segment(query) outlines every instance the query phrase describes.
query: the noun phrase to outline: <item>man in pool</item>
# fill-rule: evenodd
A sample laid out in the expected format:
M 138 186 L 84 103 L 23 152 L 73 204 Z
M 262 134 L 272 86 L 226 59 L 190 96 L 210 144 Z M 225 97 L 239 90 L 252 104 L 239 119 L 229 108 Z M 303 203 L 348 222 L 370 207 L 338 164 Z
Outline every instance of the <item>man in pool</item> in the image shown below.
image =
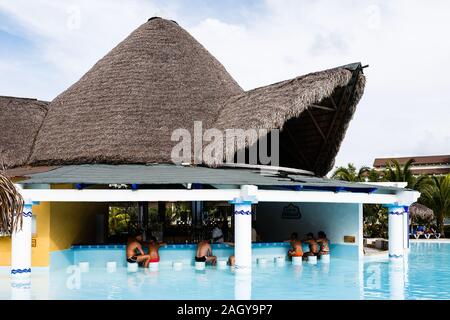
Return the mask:
M 235 264 L 235 255 L 230 255 L 228 259 L 227 264 L 230 266 L 234 266 Z M 223 243 L 227 245 L 227 246 L 234 247 L 235 245 L 234 243 L 230 242 L 225 242 Z
M 291 235 L 290 240 L 286 240 L 285 242 L 290 242 L 291 246 L 291 248 L 288 252 L 288 256 L 292 258 L 293 257 L 302 257 L 303 255 L 302 244 L 301 240 L 298 239 L 298 234 L 297 232 L 293 232 Z
M 320 250 L 318 254 L 319 258 L 322 255 L 327 255 L 330 253 L 329 244 L 329 240 L 328 240 L 326 235 L 323 231 L 319 231 L 318 233 L 318 237 L 317 242 L 319 244 L 320 248 Z
M 309 251 L 305 253 L 304 252 L 303 258 L 306 259 L 307 259 L 308 256 L 314 256 L 318 255 L 319 251 L 318 246 L 319 248 L 318 244 L 314 238 L 314 237 L 313 233 L 309 233 L 305 236 L 308 237 L 303 241 L 306 242 L 309 246 Z
M 159 248 L 163 246 L 166 246 L 166 243 L 160 242 L 157 241 L 156 237 L 152 236 L 150 239 L 148 247 L 149 253 L 150 258 L 144 263 L 144 267 L 148 267 L 150 263 L 155 263 L 160 261 L 159 252 Z
M 212 250 L 211 246 L 209 242 L 204 240 L 198 243 L 196 252 L 195 261 L 198 262 L 204 262 L 208 264 L 209 263 L 215 266 L 217 257 L 212 255 Z
M 142 248 L 143 236 L 141 232 L 138 232 L 128 239 L 126 250 L 126 255 L 128 264 L 129 263 L 144 263 L 144 264 L 150 259 L 150 255 L 145 254 Z

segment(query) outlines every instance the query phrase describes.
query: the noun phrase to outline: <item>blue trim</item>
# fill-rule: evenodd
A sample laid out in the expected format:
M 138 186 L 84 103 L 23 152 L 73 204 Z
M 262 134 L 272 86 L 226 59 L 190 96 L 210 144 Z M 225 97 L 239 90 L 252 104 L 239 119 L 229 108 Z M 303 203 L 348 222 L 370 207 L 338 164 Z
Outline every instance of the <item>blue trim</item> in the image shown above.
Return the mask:
M 135 191 L 139 189 L 139 184 L 131 184 L 131 188 L 134 192 Z
M 86 188 L 87 185 L 83 183 L 76 183 L 75 185 L 76 189 L 81 190 L 85 188 Z
M 402 255 L 389 254 L 389 258 L 401 258 L 404 256 Z
M 23 212 L 22 215 L 24 217 L 30 217 L 31 219 L 32 215 L 32 212 L 30 211 L 28 212 Z
M 240 210 L 238 211 L 234 211 L 234 214 L 237 215 L 251 215 L 252 213 L 250 209 L 250 211 L 246 210 Z
M 11 274 L 18 274 L 27 273 L 31 273 L 31 268 L 27 268 L 23 269 L 13 269 L 11 270 Z
M 404 212 L 392 212 L 390 210 L 388 214 L 391 215 L 398 215 L 403 216 Z

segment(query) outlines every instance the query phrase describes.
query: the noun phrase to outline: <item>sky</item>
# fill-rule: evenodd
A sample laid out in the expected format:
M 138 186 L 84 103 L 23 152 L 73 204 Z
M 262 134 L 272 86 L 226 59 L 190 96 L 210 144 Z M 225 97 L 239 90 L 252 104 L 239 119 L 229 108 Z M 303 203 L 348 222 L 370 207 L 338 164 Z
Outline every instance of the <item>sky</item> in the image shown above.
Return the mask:
M 376 157 L 450 154 L 450 44 L 448 33 L 450 29 L 450 0 L 396 0 L 386 1 L 342 0 L 338 1 L 314 0 L 171 0 L 0 0 L 0 95 L 27 97 L 50 101 L 76 81 L 97 61 L 152 15 L 175 20 L 212 53 L 244 89 L 250 89 L 305 74 L 354 62 L 361 62 L 370 66 L 364 70 L 367 80 L 366 88 L 337 157 L 335 165 L 345 165 L 350 162 L 358 166 L 371 165 Z

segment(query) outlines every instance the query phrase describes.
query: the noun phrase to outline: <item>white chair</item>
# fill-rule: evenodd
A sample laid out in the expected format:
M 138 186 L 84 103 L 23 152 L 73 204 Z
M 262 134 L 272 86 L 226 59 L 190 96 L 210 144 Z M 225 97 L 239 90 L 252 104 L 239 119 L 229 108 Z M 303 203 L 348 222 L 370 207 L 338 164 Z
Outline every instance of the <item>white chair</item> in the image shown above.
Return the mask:
M 302 265 L 302 257 L 300 256 L 293 256 L 292 259 L 292 264 L 296 266 Z
M 183 263 L 180 261 L 176 261 L 172 263 L 172 266 L 174 270 L 181 270 L 183 266 Z
M 195 265 L 195 269 L 200 271 L 205 270 L 206 264 L 205 262 L 197 262 L 196 260 Z
M 84 262 L 79 262 L 78 267 L 79 265 L 80 271 L 81 272 L 89 272 L 89 262 L 82 261 Z
M 308 256 L 307 260 L 309 264 L 315 265 L 316 263 L 317 265 L 317 256 Z
M 117 268 L 117 263 L 114 261 L 110 261 L 106 263 L 106 268 L 108 273 L 112 273 L 116 272 Z
M 131 263 L 127 262 L 127 271 L 130 272 L 137 272 L 139 267 L 138 263 Z

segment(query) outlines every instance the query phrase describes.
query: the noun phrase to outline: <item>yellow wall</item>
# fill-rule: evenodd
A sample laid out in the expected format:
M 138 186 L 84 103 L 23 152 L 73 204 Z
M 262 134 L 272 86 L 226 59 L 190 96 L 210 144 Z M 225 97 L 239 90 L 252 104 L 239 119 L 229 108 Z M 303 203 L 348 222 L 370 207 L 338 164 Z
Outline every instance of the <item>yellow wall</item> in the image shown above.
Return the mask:
M 36 247 L 32 247 L 32 266 L 48 266 L 49 262 L 49 255 L 48 255 L 50 239 L 50 213 L 51 203 L 47 202 L 43 202 L 38 205 L 34 205 L 32 209 L 36 219 Z
M 108 213 L 108 204 L 102 203 L 58 203 L 54 202 L 51 206 L 50 237 L 50 251 L 64 250 L 70 248 L 72 244 L 79 243 L 93 243 L 96 239 L 96 215 L 102 213 Z
M 108 210 L 108 203 L 57 203 L 42 202 L 33 206 L 33 213 L 36 217 L 37 228 L 36 233 L 36 247 L 32 247 L 32 266 L 49 266 L 49 252 L 54 251 L 68 249 L 75 243 L 86 243 L 95 242 L 96 238 L 96 215 L 102 213 L 107 214 Z M 11 237 L 0 238 L 0 266 L 9 266 L 11 262 Z
M 0 240 L 0 266 L 7 266 L 11 264 L 11 251 L 10 253 L 11 247 L 11 241 L 10 237 L 1 237 Z

